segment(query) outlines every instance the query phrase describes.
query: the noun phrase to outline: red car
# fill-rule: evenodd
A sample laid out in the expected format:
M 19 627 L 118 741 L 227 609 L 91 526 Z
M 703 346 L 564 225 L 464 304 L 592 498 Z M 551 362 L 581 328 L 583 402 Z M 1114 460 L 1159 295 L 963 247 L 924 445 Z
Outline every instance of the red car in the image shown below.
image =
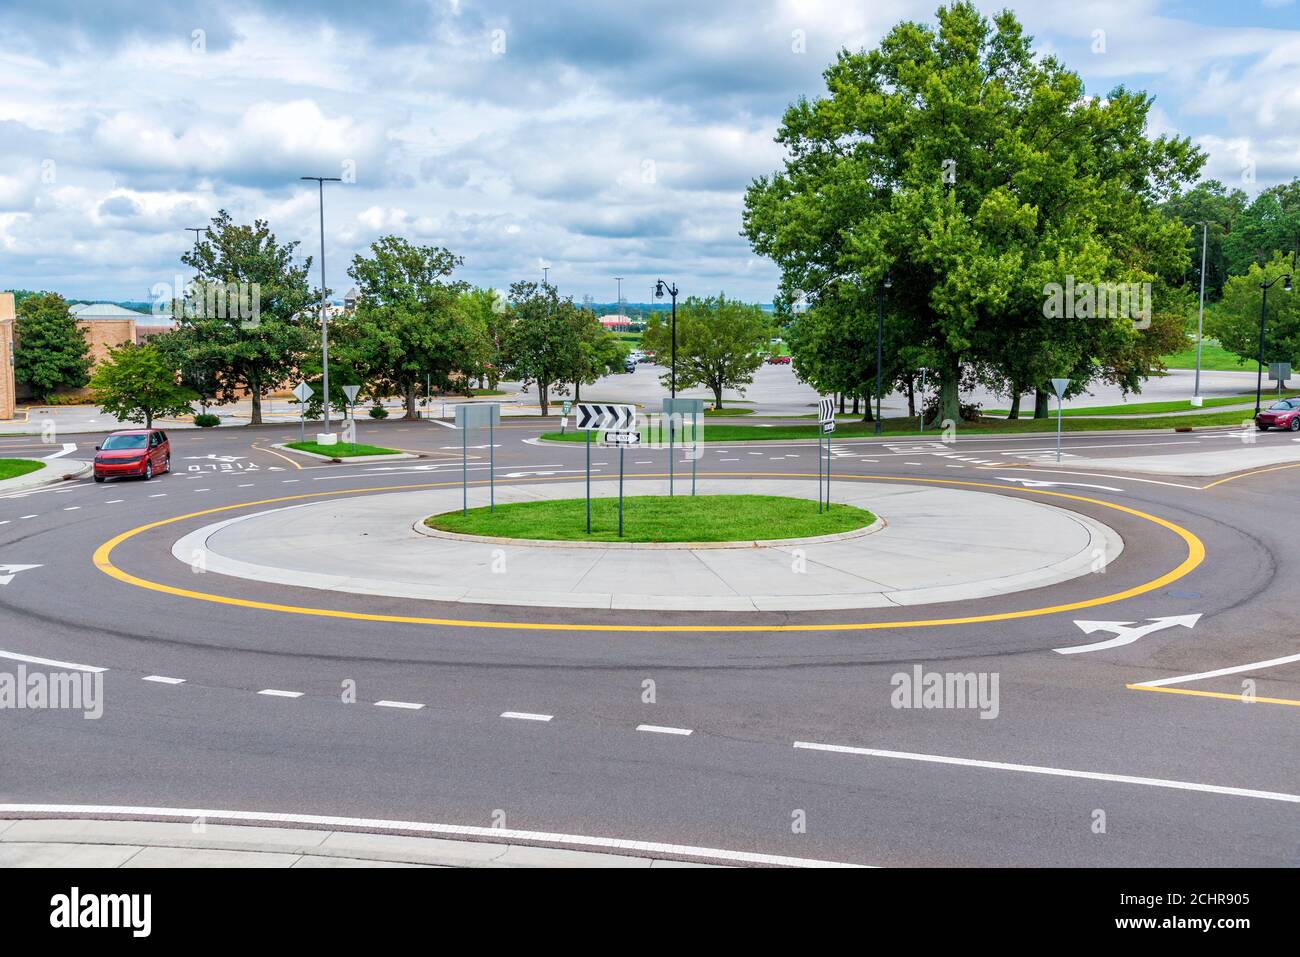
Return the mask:
M 769 364 L 791 364 L 791 357 L 787 355 L 774 355 L 767 357 L 766 362 Z
M 108 478 L 127 476 L 138 476 L 147 480 L 157 473 L 170 471 L 170 443 L 165 432 L 155 429 L 126 430 L 113 433 L 106 438 L 101 446 L 97 446 L 93 467 L 94 481 L 101 482 Z
M 1255 420 L 1257 427 L 1260 431 L 1266 431 L 1271 427 L 1284 428 L 1294 431 L 1300 431 L 1300 398 L 1293 398 L 1279 401 L 1257 414 Z

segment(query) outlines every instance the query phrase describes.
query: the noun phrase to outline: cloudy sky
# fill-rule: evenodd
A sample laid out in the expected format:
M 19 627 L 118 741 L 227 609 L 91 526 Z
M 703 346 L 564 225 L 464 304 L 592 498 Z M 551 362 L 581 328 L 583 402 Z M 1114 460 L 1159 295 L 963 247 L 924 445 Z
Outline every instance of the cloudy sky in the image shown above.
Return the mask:
M 821 92 L 821 72 L 839 47 L 873 46 L 898 19 L 930 19 L 937 0 L 649 0 L 621 4 L 608 0 L 280 0 L 97 0 L 0 1 L 0 288 L 53 289 L 75 298 L 149 299 L 151 287 L 174 277 L 192 233 L 223 206 L 242 222 L 265 217 L 281 239 L 303 240 L 303 252 L 318 254 L 317 192 L 300 175 L 337 175 L 356 181 L 326 187 L 326 254 L 331 288 L 343 290 L 347 260 L 385 232 L 448 247 L 466 257 L 463 277 L 482 286 L 540 277 L 543 263 L 562 293 L 613 301 L 617 275 L 629 300 L 645 300 L 656 275 L 676 280 L 685 293 L 717 293 L 770 302 L 778 276 L 739 235 L 743 190 L 753 177 L 777 168 L 782 154 L 771 140 L 784 107 L 799 95 Z M 1100 95 L 1119 82 L 1156 94 L 1153 131 L 1189 135 L 1210 154 L 1206 174 L 1251 191 L 1300 175 L 1300 7 L 1295 0 L 1023 0 L 979 5 L 988 13 L 1010 4 L 1043 49 L 1058 53 Z

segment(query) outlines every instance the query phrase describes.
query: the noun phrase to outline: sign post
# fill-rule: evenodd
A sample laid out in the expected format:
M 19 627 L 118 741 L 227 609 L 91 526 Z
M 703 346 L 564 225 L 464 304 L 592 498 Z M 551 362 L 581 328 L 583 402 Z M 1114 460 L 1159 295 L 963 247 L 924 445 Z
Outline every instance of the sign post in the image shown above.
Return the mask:
M 567 423 L 567 419 L 572 407 L 572 401 L 568 400 L 564 400 L 562 406 L 561 435 L 565 434 Z
M 355 408 L 355 399 L 359 391 L 360 387 L 356 385 L 346 385 L 341 388 L 348 402 L 349 416 L 349 424 L 351 428 L 352 442 L 352 450 L 355 454 L 356 448 L 356 431 Z
M 1069 378 L 1055 378 L 1050 381 L 1058 399 L 1058 432 L 1057 437 L 1056 460 L 1058 464 L 1061 460 L 1061 448 L 1062 410 L 1063 395 L 1070 383 Z
M 1283 386 L 1291 375 L 1291 366 L 1289 362 L 1275 362 L 1269 364 L 1269 375 L 1270 381 L 1276 381 L 1278 384 L 1277 388 L 1278 392 L 1278 399 L 1280 399 Z
M 495 500 L 494 477 L 494 426 L 500 422 L 500 403 L 463 403 L 456 406 L 455 414 L 456 426 L 462 430 L 462 456 L 463 500 L 462 515 L 467 514 L 467 464 L 468 432 L 471 428 L 487 426 L 489 431 L 489 468 L 490 512 L 494 512 Z
M 302 381 L 294 388 L 293 393 L 298 400 L 300 405 L 300 443 L 305 444 L 305 429 L 306 401 L 313 393 L 313 389 L 304 381 Z
M 700 439 L 704 409 L 704 400 L 697 398 L 665 398 L 662 403 L 662 413 L 669 419 L 670 435 L 669 457 L 670 477 L 670 496 L 673 495 L 673 485 L 675 469 L 674 457 L 675 445 L 675 425 L 677 421 L 686 422 L 689 415 L 691 424 L 691 449 L 695 452 Z M 692 455 L 692 474 L 691 493 L 693 497 L 696 493 L 696 464 L 698 456 Z M 684 439 L 683 449 L 688 448 Z
M 592 528 L 590 522 L 591 500 L 590 490 L 591 476 L 590 444 L 592 431 L 609 430 L 605 437 L 607 442 L 611 442 L 611 437 L 619 433 L 629 433 L 639 442 L 639 434 L 635 430 L 635 405 L 578 403 L 576 409 L 575 428 L 586 432 L 586 530 L 589 535 Z M 621 538 L 622 522 L 622 495 L 623 451 L 626 444 L 632 444 L 632 439 L 625 436 L 614 440 L 620 444 L 620 504 L 619 533 Z
M 819 402 L 819 433 L 818 437 L 819 445 L 818 455 L 819 507 L 819 514 L 822 510 L 823 493 L 822 484 L 822 469 L 823 447 L 825 445 L 825 485 L 824 494 L 826 509 L 829 510 L 830 502 L 830 449 L 828 435 L 835 430 L 835 413 L 833 397 L 820 397 Z

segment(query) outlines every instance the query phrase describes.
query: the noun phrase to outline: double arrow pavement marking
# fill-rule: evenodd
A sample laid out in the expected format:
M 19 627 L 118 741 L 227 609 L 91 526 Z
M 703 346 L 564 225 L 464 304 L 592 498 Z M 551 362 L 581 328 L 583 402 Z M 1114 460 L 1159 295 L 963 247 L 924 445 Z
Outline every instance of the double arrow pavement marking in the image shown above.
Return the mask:
M 1090 644 L 1054 649 L 1059 654 L 1078 654 L 1128 645 L 1147 635 L 1157 631 L 1180 625 L 1189 629 L 1193 628 L 1201 617 L 1200 613 L 1189 615 L 1160 617 L 1149 619 L 1147 624 L 1136 626 L 1134 622 L 1100 621 L 1077 620 L 1073 622 L 1087 635 L 1099 631 L 1109 631 L 1115 634 L 1114 638 Z

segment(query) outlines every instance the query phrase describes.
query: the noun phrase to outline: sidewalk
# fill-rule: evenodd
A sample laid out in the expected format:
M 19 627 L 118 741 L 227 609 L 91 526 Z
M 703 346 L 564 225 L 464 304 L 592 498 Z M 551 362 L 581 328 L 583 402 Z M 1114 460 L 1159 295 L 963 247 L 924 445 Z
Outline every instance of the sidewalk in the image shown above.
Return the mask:
M 290 868 L 299 867 L 508 867 L 557 868 L 587 867 L 644 868 L 725 866 L 651 857 L 642 857 L 516 844 L 296 828 L 88 819 L 43 819 L 39 820 L 0 820 L 0 869 L 18 867 L 137 868 L 162 867 L 235 867 Z
M 44 468 L 13 478 L 0 481 L 0 495 L 16 492 L 23 492 L 69 479 L 86 477 L 90 472 L 93 463 L 69 459 L 44 460 Z

